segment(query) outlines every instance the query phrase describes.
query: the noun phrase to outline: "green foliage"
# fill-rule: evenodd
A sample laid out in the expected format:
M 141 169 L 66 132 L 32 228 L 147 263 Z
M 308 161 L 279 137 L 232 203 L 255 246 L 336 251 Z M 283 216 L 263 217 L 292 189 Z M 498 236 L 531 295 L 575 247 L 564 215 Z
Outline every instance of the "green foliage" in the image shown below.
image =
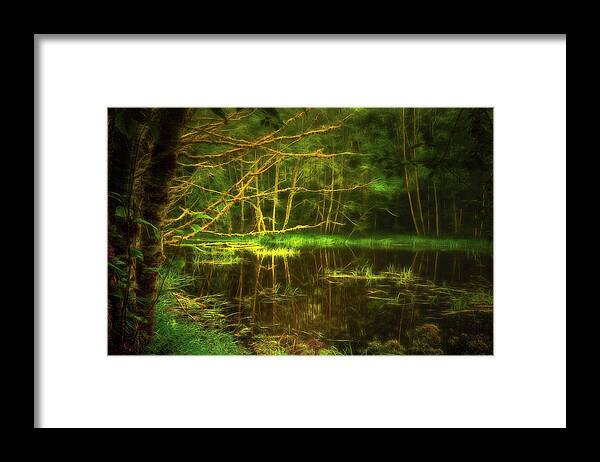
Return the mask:
M 154 225 L 146 220 L 145 220 L 141 218 L 138 218 L 134 220 L 135 222 L 145 226 L 149 231 L 154 233 L 156 239 L 160 239 L 161 235 L 160 230 Z
M 179 320 L 166 311 L 163 304 L 157 305 L 155 339 L 147 348 L 146 353 L 156 355 L 239 355 L 245 353 L 232 334 L 216 329 L 207 329 L 196 323 Z
M 491 290 L 477 289 L 479 290 L 473 292 L 471 291 L 464 293 L 454 294 L 450 300 L 450 308 L 454 311 L 461 311 L 473 309 L 479 307 L 491 307 L 493 304 L 493 294 Z
M 234 335 L 219 326 L 205 324 L 184 319 L 177 315 L 176 308 L 179 304 L 176 294 L 190 285 L 193 281 L 193 277 L 168 270 L 162 277 L 162 290 L 156 304 L 156 320 L 155 337 L 146 350 L 146 354 L 163 355 L 238 355 L 246 353 L 243 347 L 239 345 Z M 218 315 L 212 310 L 205 310 L 208 318 Z
M 143 261 L 143 253 L 141 250 L 132 247 L 130 250 L 132 256 L 140 261 Z
M 183 288 L 194 281 L 180 273 L 190 269 L 200 278 L 208 265 L 221 266 L 215 273 L 249 259 L 298 257 L 304 248 L 356 248 L 461 251 L 492 254 L 493 206 L 492 170 L 493 164 L 493 111 L 488 108 L 209 108 L 195 109 L 185 127 L 186 138 L 178 152 L 176 175 L 168 186 L 170 205 L 164 222 L 152 223 L 136 215 L 148 198 L 143 187 L 152 148 L 162 132 L 156 110 L 117 109 L 108 113 L 112 136 L 122 144 L 109 152 L 112 167 L 134 180 L 134 185 L 118 182 L 124 188 L 109 192 L 111 210 L 109 236 L 114 249 L 109 262 L 111 280 L 135 293 L 135 272 L 145 255 L 130 241 L 130 223 L 140 224 L 142 236 L 154 236 L 167 249 L 180 245 L 194 247 L 192 259 L 175 258 L 164 268 L 142 268 L 161 275 L 162 290 L 157 305 L 157 338 L 147 351 L 154 354 L 226 354 L 243 351 L 232 332 L 240 333 L 227 324 L 224 313 L 229 300 L 220 294 L 193 296 Z M 359 279 L 361 286 L 387 284 L 391 291 L 381 301 L 398 304 L 402 295 L 423 282 L 408 268 L 390 266 L 384 271 L 367 263 L 326 273 L 332 285 L 353 283 L 346 280 Z M 261 354 L 336 354 L 340 351 L 319 340 L 290 335 L 283 337 L 264 336 L 252 347 Z M 431 325 L 416 332 L 411 346 L 394 341 L 375 341 L 366 351 L 425 354 L 439 351 L 440 343 Z M 443 293 L 438 289 L 445 308 L 458 318 L 474 307 L 492 307 L 492 291 Z M 298 295 L 296 287 L 276 284 L 259 289 L 260 295 L 275 301 Z M 457 339 L 457 349 L 479 340 Z M 286 229 L 296 227 L 303 230 L 281 233 L 285 216 Z M 127 322 L 141 322 L 132 313 Z M 180 239 L 194 232 L 194 239 Z M 129 156 L 130 166 L 120 154 Z M 276 233 L 259 233 L 265 229 Z
M 209 242 L 229 245 L 233 243 L 261 246 L 265 248 L 286 248 L 299 249 L 305 247 L 321 247 L 325 248 L 348 247 L 383 248 L 407 248 L 413 250 L 451 250 L 474 251 L 486 254 L 492 252 L 492 244 L 486 240 L 475 239 L 441 238 L 406 235 L 374 235 L 365 238 L 328 234 L 292 232 L 278 235 L 269 234 L 250 236 L 217 237 L 213 236 L 199 236 L 195 243 Z
M 392 196 L 399 193 L 403 190 L 403 182 L 402 178 L 398 177 L 392 177 L 384 179 L 379 178 L 372 181 L 369 186 L 372 191 L 383 195 Z

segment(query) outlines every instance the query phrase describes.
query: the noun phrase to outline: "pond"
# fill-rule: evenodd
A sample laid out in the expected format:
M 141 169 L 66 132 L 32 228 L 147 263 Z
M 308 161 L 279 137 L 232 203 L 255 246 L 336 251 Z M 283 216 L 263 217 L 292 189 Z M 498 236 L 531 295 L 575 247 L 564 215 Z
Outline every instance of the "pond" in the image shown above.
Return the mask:
M 195 249 L 187 249 L 185 272 L 193 277 L 193 285 L 187 289 L 192 297 L 212 297 L 222 309 L 221 314 L 240 341 L 254 354 L 493 354 L 493 312 L 492 307 L 493 267 L 491 254 L 464 251 L 414 251 L 405 249 L 349 248 L 314 248 L 298 249 L 238 250 L 227 259 L 215 259 L 213 254 L 197 253 Z

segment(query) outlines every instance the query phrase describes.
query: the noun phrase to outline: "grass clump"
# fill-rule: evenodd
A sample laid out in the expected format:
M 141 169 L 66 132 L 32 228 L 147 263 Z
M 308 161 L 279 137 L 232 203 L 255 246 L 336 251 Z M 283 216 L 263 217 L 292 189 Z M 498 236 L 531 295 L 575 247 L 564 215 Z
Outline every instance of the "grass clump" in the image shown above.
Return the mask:
M 192 277 L 170 271 L 161 276 L 161 291 L 155 307 L 156 311 L 156 319 L 154 340 L 147 346 L 145 353 L 153 355 L 238 355 L 246 353 L 245 349 L 238 344 L 234 335 L 223 328 L 223 317 L 218 301 L 210 298 L 194 299 L 188 297 L 181 291 L 193 281 Z M 195 318 L 194 313 L 201 313 L 200 318 Z
M 157 355 L 236 355 L 245 354 L 244 350 L 239 346 L 234 336 L 230 333 L 215 329 L 207 329 L 196 323 L 179 320 L 162 308 L 157 308 L 156 327 L 155 337 L 153 341 L 146 349 L 146 354 Z
M 287 353 L 284 347 L 280 344 L 278 336 L 257 335 L 254 339 L 251 345 L 253 352 L 258 355 L 286 355 Z
M 393 265 L 389 265 L 383 273 L 393 279 L 396 283 L 400 285 L 407 284 L 413 282 L 416 278 L 416 277 L 411 267 L 407 267 L 399 269 Z
M 294 297 L 303 295 L 300 288 L 292 286 L 293 285 L 287 284 L 286 284 L 284 288 L 284 295 L 288 297 Z
M 450 309 L 453 311 L 462 311 L 476 309 L 491 309 L 493 305 L 493 294 L 491 290 L 478 289 L 479 290 L 451 296 L 450 301 Z
M 376 280 L 392 280 L 398 285 L 404 285 L 415 281 L 416 277 L 411 268 L 406 268 L 398 269 L 392 265 L 388 266 L 385 271 L 379 273 L 375 273 L 371 265 L 362 265 L 348 272 L 347 271 L 333 270 L 326 270 L 326 277 L 331 278 L 365 280 L 369 282 Z
M 327 346 L 326 344 L 314 337 L 305 338 L 293 333 L 285 333 L 280 335 L 270 335 L 262 334 L 255 337 L 251 345 L 253 352 L 258 355 L 337 355 L 342 354 L 333 346 Z

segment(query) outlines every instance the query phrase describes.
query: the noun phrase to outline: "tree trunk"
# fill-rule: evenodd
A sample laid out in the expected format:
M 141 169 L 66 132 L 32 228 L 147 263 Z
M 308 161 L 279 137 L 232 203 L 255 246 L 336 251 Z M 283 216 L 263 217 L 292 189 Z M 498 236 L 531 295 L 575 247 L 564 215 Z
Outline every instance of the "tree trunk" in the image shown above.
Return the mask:
M 440 234 L 439 225 L 439 214 L 438 199 L 437 192 L 436 181 L 434 178 L 433 183 L 434 196 L 435 208 L 435 214 L 436 232 L 436 236 L 438 236 L 438 238 Z
M 259 180 L 259 176 L 258 173 L 255 177 L 256 201 L 256 205 L 255 209 L 256 215 L 256 221 L 257 231 L 265 231 L 266 227 L 264 222 L 264 218 L 261 207 L 259 193 L 260 195 Z M 258 165 L 258 159 L 255 152 L 255 164 Z M 261 169 L 258 166 L 257 171 Z
M 340 210 L 341 203 L 342 197 L 342 191 L 340 191 L 338 195 L 338 200 L 336 206 L 336 210 L 334 218 L 334 222 L 335 222 L 332 227 L 332 232 L 334 232 L 338 222 L 338 218 Z M 344 172 L 343 163 L 340 168 L 340 172 L 338 176 L 338 182 L 343 185 L 344 183 Z
M 329 223 L 331 220 L 331 216 L 333 207 L 334 197 L 334 167 L 335 166 L 331 165 L 331 188 L 329 205 L 325 226 L 325 231 L 326 233 L 329 229 Z
M 300 170 L 299 164 L 296 163 L 293 175 L 292 184 L 292 189 L 289 194 L 286 207 L 286 212 L 282 230 L 285 230 L 288 224 L 292 208 L 295 191 L 294 189 L 296 186 Z
M 419 229 L 415 215 L 412 199 L 410 191 L 407 165 L 406 146 L 406 140 L 405 117 L 405 112 L 403 107 L 402 112 L 402 118 L 403 144 L 403 154 L 404 164 L 405 182 L 410 209 L 412 218 L 415 228 L 417 234 L 420 235 Z
M 421 199 L 420 193 L 419 176 L 417 164 L 415 163 L 414 167 L 415 175 L 415 182 L 417 197 L 417 203 L 419 211 L 420 218 L 421 224 L 421 229 L 425 234 L 425 224 L 423 216 L 422 204 Z M 413 151 L 412 155 L 413 161 L 416 161 L 416 154 L 417 134 L 417 123 L 416 125 L 417 117 L 417 110 L 415 107 L 413 110 Z
M 276 231 L 276 212 L 278 204 L 278 194 L 279 172 L 279 160 L 277 158 L 275 168 L 274 191 L 273 199 L 272 222 L 272 231 Z
M 108 279 L 108 354 L 120 354 L 123 350 L 125 319 L 128 303 L 126 293 L 129 289 L 129 282 L 130 266 L 129 249 L 130 243 L 129 222 L 128 217 L 122 213 L 117 213 L 117 208 L 124 212 L 129 202 L 128 194 L 130 190 L 131 164 L 131 145 L 130 138 L 123 131 L 124 119 L 132 120 L 126 110 L 120 110 L 109 108 L 108 113 L 108 190 L 109 194 L 108 201 L 108 260 L 109 264 Z M 127 262 L 127 267 L 122 267 L 122 262 Z
M 240 205 L 241 209 L 240 218 L 240 233 L 244 233 L 245 213 L 245 206 L 244 193 L 242 190 L 242 194 L 240 198 Z M 240 178 L 244 178 L 244 171 L 243 160 L 240 160 Z
M 179 134 L 185 118 L 186 109 L 161 109 L 158 135 L 151 153 L 150 163 L 143 179 L 143 193 L 142 218 L 157 229 L 150 229 L 149 225 L 141 234 L 140 249 L 143 255 L 143 261 L 139 266 L 140 270 L 137 276 L 137 311 L 136 315 L 137 337 L 134 348 L 139 352 L 152 340 L 154 334 L 155 312 L 155 306 L 157 295 L 158 270 L 164 261 L 161 231 L 169 203 L 169 186 L 176 168 L 176 149 Z

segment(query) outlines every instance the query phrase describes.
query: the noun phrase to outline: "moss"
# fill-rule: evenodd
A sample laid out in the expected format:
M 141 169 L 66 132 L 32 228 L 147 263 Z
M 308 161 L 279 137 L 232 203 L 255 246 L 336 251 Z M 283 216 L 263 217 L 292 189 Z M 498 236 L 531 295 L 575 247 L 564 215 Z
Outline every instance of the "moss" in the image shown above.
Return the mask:
M 443 355 L 442 344 L 439 327 L 435 324 L 427 323 L 416 328 L 410 335 L 411 340 L 411 344 L 409 349 L 409 353 L 415 355 Z
M 370 342 L 369 342 L 365 350 L 365 354 L 372 355 L 404 355 L 406 352 L 405 348 L 402 346 L 398 340 L 390 340 L 383 342 L 379 340 L 375 340 Z

